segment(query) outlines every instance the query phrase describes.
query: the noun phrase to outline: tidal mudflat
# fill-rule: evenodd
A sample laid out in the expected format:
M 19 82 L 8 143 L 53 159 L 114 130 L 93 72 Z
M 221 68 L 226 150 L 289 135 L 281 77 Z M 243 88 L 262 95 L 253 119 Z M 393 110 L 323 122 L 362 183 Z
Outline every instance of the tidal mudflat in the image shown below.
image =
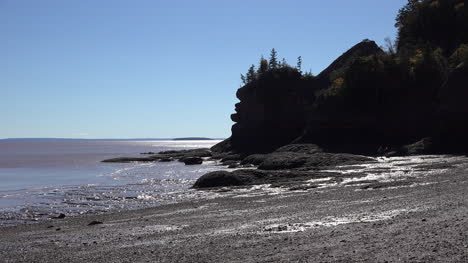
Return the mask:
M 201 191 L 208 193 L 210 197 L 146 209 L 51 220 L 36 224 L 0 228 L 0 251 L 5 262 L 46 262 L 55 261 L 78 262 L 318 262 L 466 262 L 468 258 L 468 185 L 467 166 L 461 157 L 439 156 L 421 156 L 417 157 L 385 158 L 372 165 L 367 164 L 333 168 L 348 176 L 340 182 L 332 182 L 326 178 L 314 181 L 304 181 L 304 184 L 320 184 L 319 187 L 294 189 L 279 186 L 263 185 L 216 188 Z M 348 174 L 355 173 L 355 179 Z

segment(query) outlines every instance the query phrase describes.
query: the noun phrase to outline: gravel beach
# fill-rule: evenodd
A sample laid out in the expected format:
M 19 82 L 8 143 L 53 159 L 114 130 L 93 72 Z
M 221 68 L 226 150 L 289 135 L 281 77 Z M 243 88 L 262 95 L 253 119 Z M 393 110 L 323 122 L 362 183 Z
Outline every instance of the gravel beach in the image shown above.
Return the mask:
M 294 190 L 278 187 L 272 188 L 267 185 L 206 190 L 212 192 L 211 199 L 196 200 L 141 210 L 125 211 L 117 213 L 48 220 L 41 223 L 0 228 L 0 262 L 468 262 L 468 176 L 465 165 L 457 161 L 452 161 L 459 164 L 449 168 L 450 164 L 441 165 L 440 163 L 424 166 L 413 164 L 412 168 L 419 167 L 419 174 L 394 182 L 382 182 L 365 180 L 345 183 L 336 183 L 304 190 Z M 326 179 L 318 179 L 316 183 Z

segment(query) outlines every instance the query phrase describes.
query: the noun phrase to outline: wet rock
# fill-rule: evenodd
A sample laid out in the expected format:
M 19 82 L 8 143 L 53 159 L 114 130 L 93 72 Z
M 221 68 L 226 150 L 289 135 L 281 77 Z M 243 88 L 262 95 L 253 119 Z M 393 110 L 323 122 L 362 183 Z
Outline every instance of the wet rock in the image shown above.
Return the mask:
M 203 163 L 203 159 L 199 157 L 187 157 L 183 159 L 184 164 L 187 165 L 198 165 Z
M 225 171 L 217 171 L 206 174 L 199 178 L 195 183 L 193 187 L 198 188 L 224 187 L 233 186 L 259 185 L 260 184 L 269 184 L 273 187 L 293 187 L 304 183 L 304 181 L 311 179 L 315 179 L 329 177 L 335 175 L 331 173 L 315 171 L 314 172 L 306 171 L 267 171 L 255 169 L 240 169 L 231 172 Z
M 239 154 L 230 154 L 221 159 L 221 162 L 225 163 L 226 162 L 232 161 L 236 161 L 236 162 L 241 160 L 242 158 L 243 157 Z
M 234 186 L 245 185 L 253 182 L 255 177 L 257 176 L 261 177 L 265 175 L 262 172 L 250 170 L 249 171 L 243 170 L 238 170 L 233 172 L 221 171 L 217 171 L 211 172 L 200 177 L 195 183 L 193 187 L 196 188 L 205 188 L 227 186 Z
M 123 157 L 115 158 L 104 160 L 101 162 L 116 163 L 141 162 L 151 162 L 158 161 L 167 162 L 175 160 L 178 160 L 183 163 L 185 159 L 190 158 L 196 158 L 211 157 L 212 155 L 210 150 L 205 148 L 201 148 L 199 149 L 195 149 L 175 151 L 162 151 L 157 154 L 151 155 L 145 158 L 141 157 Z
M 275 152 L 268 155 L 264 162 L 261 163 L 258 168 L 265 170 L 277 170 L 297 168 L 311 170 L 325 167 L 341 165 L 349 165 L 370 162 L 376 162 L 372 158 L 359 155 L 340 153 L 322 153 L 308 154 L 289 152 Z
M 267 154 L 253 154 L 244 158 L 241 162 L 242 165 L 250 164 L 255 165 L 259 165 L 267 158 Z
M 296 168 L 303 166 L 306 162 L 309 157 L 308 155 L 298 153 L 288 152 L 276 152 L 267 155 L 263 162 L 260 164 L 258 168 L 264 170 L 276 170 Z
M 234 160 L 227 160 L 229 161 L 222 162 L 222 164 L 228 166 L 235 165 L 239 165 L 239 162 Z
M 109 163 L 122 163 L 139 162 L 151 162 L 155 160 L 151 158 L 132 157 L 119 157 L 117 158 L 107 159 L 102 161 L 102 162 Z

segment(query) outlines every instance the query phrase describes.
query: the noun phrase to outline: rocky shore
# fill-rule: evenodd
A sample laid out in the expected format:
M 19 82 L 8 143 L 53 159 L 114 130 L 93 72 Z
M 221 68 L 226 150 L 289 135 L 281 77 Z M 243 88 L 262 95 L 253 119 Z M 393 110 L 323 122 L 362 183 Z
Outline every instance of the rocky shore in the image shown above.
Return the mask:
M 148 209 L 73 218 L 59 218 L 37 224 L 0 228 L 0 252 L 3 262 L 182 262 L 466 262 L 468 258 L 468 183 L 466 158 L 453 156 L 419 156 L 412 157 L 372 158 L 373 162 L 363 162 L 301 172 L 310 174 L 301 178 L 294 187 L 288 187 L 274 179 L 262 181 L 260 185 L 254 185 L 210 188 L 210 198 L 179 203 Z M 264 175 L 269 170 L 256 170 Z

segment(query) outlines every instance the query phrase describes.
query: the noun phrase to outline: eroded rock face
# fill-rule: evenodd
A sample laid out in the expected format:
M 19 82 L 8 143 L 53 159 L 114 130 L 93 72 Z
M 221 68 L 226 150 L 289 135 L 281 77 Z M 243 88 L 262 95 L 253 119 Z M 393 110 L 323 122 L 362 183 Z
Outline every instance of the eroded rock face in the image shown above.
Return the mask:
M 240 101 L 235 108 L 236 113 L 230 117 L 235 123 L 232 127 L 232 132 L 231 143 L 234 149 L 241 152 L 269 152 L 280 146 L 288 143 L 301 134 L 305 124 L 305 111 L 306 105 L 310 105 L 311 91 L 308 92 L 304 81 L 301 80 L 301 76 L 297 71 L 285 69 L 283 70 L 276 70 L 268 72 L 258 80 L 251 83 L 239 89 L 236 94 Z
M 330 74 L 334 74 L 341 70 L 345 70 L 356 57 L 369 56 L 383 51 L 373 41 L 365 40 L 350 49 L 337 59 L 331 65 L 315 78 L 311 79 L 303 78 L 298 71 L 286 68 L 268 71 L 255 80 L 239 89 L 236 94 L 240 102 L 235 105 L 235 113 L 230 117 L 235 123 L 232 127 L 232 136 L 229 142 L 233 150 L 245 153 L 263 153 L 270 152 L 303 136 L 306 132 L 306 128 L 311 126 L 311 116 L 316 116 L 315 105 L 316 94 L 319 90 L 328 88 L 331 81 Z M 325 129 L 321 129 L 325 136 L 328 131 Z M 318 117 L 324 119 L 330 118 L 324 115 Z M 315 121 L 312 125 L 318 125 Z

